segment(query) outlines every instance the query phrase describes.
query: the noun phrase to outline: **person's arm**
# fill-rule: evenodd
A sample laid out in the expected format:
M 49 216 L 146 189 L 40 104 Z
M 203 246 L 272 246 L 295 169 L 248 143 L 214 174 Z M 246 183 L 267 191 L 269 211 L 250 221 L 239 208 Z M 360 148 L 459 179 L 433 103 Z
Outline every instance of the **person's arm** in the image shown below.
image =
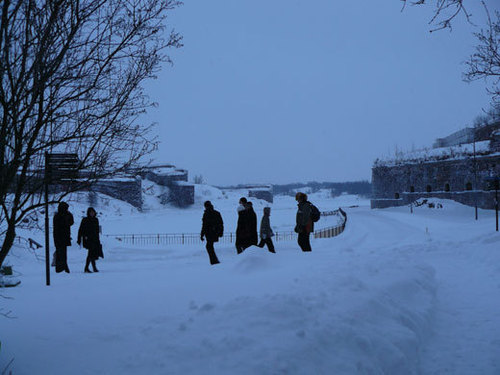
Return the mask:
M 311 204 L 309 202 L 306 202 L 305 206 L 304 204 L 304 215 L 303 220 L 305 225 L 307 225 L 311 219 L 311 212 L 312 212 L 311 208 Z
M 204 213 L 202 219 L 202 227 L 201 231 L 200 236 L 201 241 L 203 241 L 206 234 L 206 229 L 207 223 L 206 213 Z
M 79 227 L 77 238 L 77 244 L 80 245 L 81 245 L 81 242 L 84 235 L 84 226 L 85 218 L 83 218 Z
M 100 219 L 96 218 L 96 231 L 98 243 L 100 243 L 100 229 L 99 220 Z

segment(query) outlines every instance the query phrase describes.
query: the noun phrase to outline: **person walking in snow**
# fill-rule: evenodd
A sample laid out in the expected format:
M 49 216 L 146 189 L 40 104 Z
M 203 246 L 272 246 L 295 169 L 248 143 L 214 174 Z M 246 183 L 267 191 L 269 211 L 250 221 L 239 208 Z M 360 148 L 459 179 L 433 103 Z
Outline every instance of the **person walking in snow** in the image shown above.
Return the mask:
M 69 210 L 69 205 L 65 202 L 60 202 L 56 213 L 53 218 L 53 237 L 56 250 L 55 257 L 55 262 L 56 272 L 59 273 L 63 271 L 70 273 L 70 271 L 67 262 L 67 246 L 71 246 L 71 227 L 74 223 L 74 219 L 73 216 Z
M 246 209 L 247 204 L 247 200 L 245 197 L 241 197 L 239 201 L 239 206 L 237 207 L 238 219 L 237 224 L 235 244 L 236 248 L 238 254 L 242 253 L 244 249 L 247 242 L 247 239 L 249 235 L 248 225 L 249 219 L 249 213 Z
M 202 220 L 202 228 L 200 238 L 203 243 L 205 237 L 206 239 L 206 249 L 210 260 L 210 264 L 212 265 L 220 263 L 216 255 L 214 248 L 214 243 L 218 242 L 219 238 L 223 236 L 224 227 L 222 218 L 219 212 L 215 210 L 211 202 L 207 200 L 204 204 L 205 209 Z
M 99 257 L 103 257 L 102 247 L 99 236 L 99 222 L 96 211 L 92 206 L 87 209 L 87 216 L 82 219 L 78 232 L 77 244 L 81 246 L 83 241 L 83 247 L 87 249 L 88 253 L 84 270 L 85 273 L 92 273 L 89 269 L 89 265 L 92 264 L 93 272 L 99 272 L 96 266 L 96 261 Z
M 295 232 L 298 233 L 298 243 L 301 248 L 303 252 L 311 252 L 310 237 L 310 233 L 314 231 L 314 223 L 311 217 L 311 204 L 307 200 L 307 194 L 298 191 L 295 198 L 298 203 L 298 208 L 296 216 L 296 221 Z
M 260 236 L 261 240 L 257 246 L 263 248 L 267 244 L 268 252 L 275 253 L 274 245 L 272 239 L 274 234 L 270 225 L 270 211 L 271 211 L 270 207 L 265 207 L 263 210 L 263 216 L 261 220 L 260 232 Z

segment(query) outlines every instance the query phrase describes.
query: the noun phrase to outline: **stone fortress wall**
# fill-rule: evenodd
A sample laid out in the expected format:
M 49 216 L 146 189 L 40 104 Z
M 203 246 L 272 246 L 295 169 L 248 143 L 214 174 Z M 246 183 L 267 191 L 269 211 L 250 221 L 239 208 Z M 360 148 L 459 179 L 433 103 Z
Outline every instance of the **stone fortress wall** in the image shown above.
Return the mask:
M 443 153 L 439 153 L 439 157 L 402 160 L 377 163 L 372 167 L 372 193 L 371 208 L 379 208 L 407 205 L 419 198 L 436 198 L 451 199 L 473 207 L 476 203 L 480 208 L 493 209 L 495 205 L 495 193 L 488 178 L 500 176 L 500 123 L 495 123 L 477 129 L 467 128 L 435 142 L 434 147 L 449 147 L 449 152 L 447 157 L 444 149 Z M 470 143 L 471 139 L 477 142 L 486 142 L 487 148 L 475 153 L 469 152 L 458 155 L 454 153 L 453 147 Z M 469 146 L 467 150 L 473 149 Z
M 184 207 L 194 204 L 194 185 L 188 183 L 188 171 L 183 169 L 178 169 L 172 165 L 157 165 L 128 170 L 128 173 L 121 177 L 102 180 L 99 181 L 91 187 L 91 191 L 103 193 L 115 198 L 125 201 L 138 208 L 142 208 L 142 180 L 147 179 L 161 186 L 168 187 L 168 196 L 161 197 L 162 203 L 172 203 Z

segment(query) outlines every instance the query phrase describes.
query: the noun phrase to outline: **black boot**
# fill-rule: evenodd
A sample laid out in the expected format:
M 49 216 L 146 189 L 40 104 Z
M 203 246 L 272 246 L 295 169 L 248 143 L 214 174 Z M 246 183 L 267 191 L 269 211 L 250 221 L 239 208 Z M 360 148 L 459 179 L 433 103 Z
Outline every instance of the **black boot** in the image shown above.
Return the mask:
M 92 260 L 92 262 L 93 272 L 99 272 L 99 271 L 96 267 L 96 265 L 95 260 Z
M 85 266 L 84 273 L 92 273 L 89 269 L 90 261 L 91 260 L 87 257 Z

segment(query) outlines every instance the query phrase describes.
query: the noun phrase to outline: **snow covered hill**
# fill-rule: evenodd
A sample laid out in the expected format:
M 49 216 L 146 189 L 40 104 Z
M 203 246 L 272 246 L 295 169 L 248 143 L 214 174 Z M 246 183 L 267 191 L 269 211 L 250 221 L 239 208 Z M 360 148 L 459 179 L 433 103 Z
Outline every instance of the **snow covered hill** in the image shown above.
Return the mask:
M 43 254 L 17 246 L 8 259 L 23 282 L 19 287 L 1 290 L 1 306 L 14 314 L 15 319 L 0 318 L 0 371 L 14 358 L 9 368 L 16 374 L 436 374 L 500 374 L 500 315 L 500 235 L 494 231 L 494 213 L 480 210 L 480 220 L 475 222 L 473 208 L 442 200 L 443 209 L 417 207 L 412 215 L 407 207 L 370 211 L 367 200 L 345 195 L 332 199 L 324 191 L 311 195 L 311 200 L 323 211 L 343 206 L 349 215 L 346 230 L 340 237 L 312 240 L 312 253 L 302 253 L 295 242 L 277 243 L 275 255 L 254 246 L 238 256 L 231 245 L 215 245 L 221 264 L 210 267 L 205 249 L 199 246 L 128 246 L 111 239 L 104 240 L 105 259 L 98 263 L 101 273 L 83 274 L 86 252 L 73 245 L 69 250 L 70 274 L 54 274 L 51 287 L 44 286 Z M 186 232 L 195 233 L 200 230 L 203 200 L 210 199 L 221 212 L 228 231 L 236 226 L 236 207 L 240 192 L 226 192 L 202 186 L 196 189 L 197 203 L 187 210 L 151 205 L 146 213 L 112 200 L 98 209 L 105 233 Z M 296 205 L 292 197 L 279 196 L 272 205 L 271 224 L 281 230 L 293 228 Z M 73 202 L 76 223 L 86 204 Z M 266 202 L 254 201 L 259 219 Z M 327 227 L 329 218 L 322 218 L 318 225 Z

